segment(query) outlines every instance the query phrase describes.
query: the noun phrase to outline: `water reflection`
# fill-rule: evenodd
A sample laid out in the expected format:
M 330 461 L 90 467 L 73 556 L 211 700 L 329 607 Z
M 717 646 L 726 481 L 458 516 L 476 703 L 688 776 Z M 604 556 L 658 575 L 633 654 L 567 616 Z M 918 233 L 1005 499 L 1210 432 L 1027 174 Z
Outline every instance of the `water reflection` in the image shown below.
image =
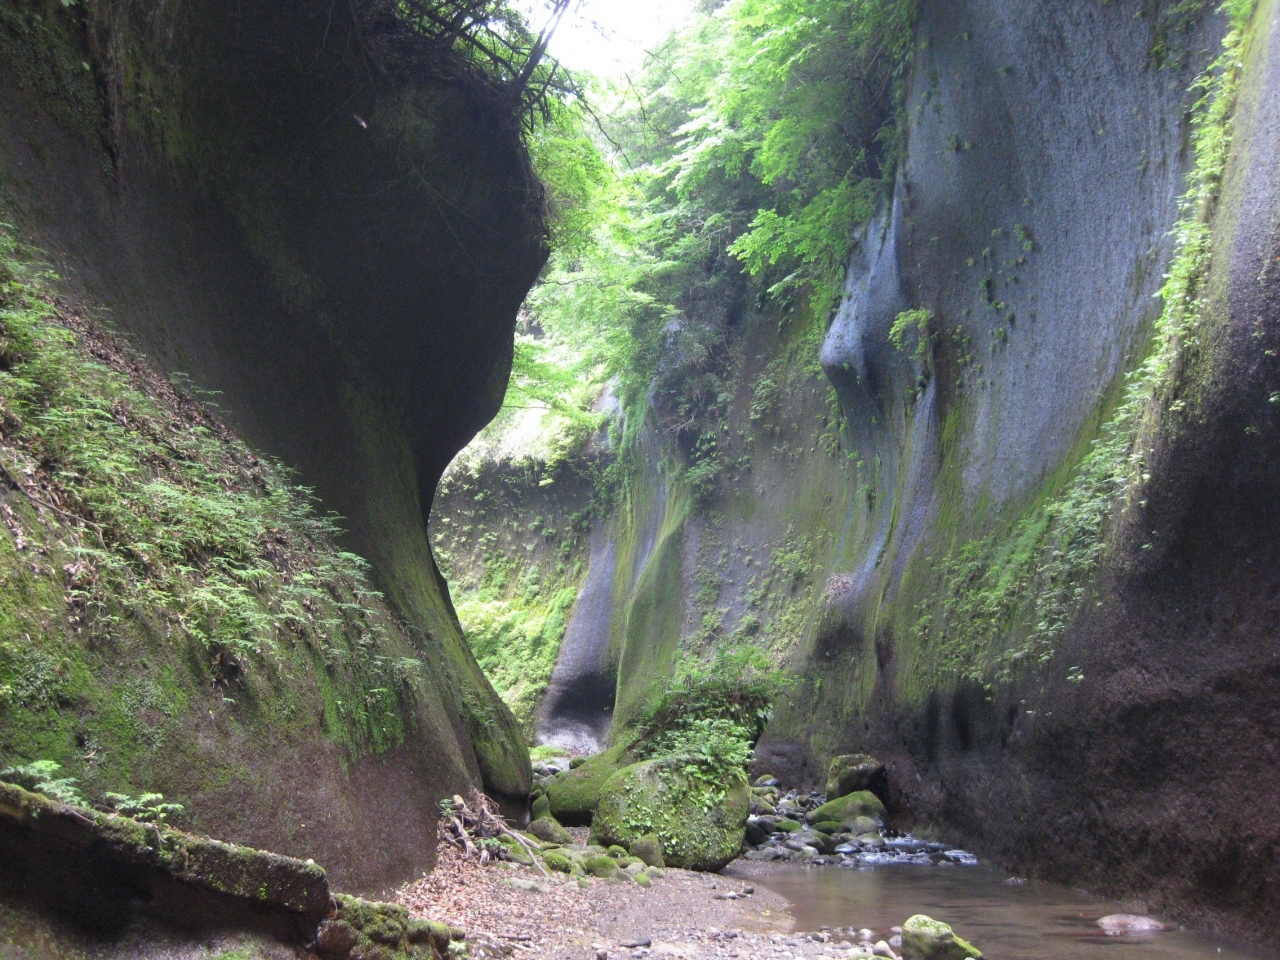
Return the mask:
M 917 912 L 951 924 L 959 935 L 973 942 L 991 960 L 1211 960 L 1255 960 L 1270 956 L 1184 929 L 1141 936 L 1105 937 L 1095 922 L 1104 915 L 1130 912 L 1125 906 L 1058 885 L 1034 881 L 1018 881 L 1005 872 L 985 865 L 967 866 L 888 865 L 872 869 L 809 868 L 772 863 L 730 867 L 789 899 L 799 931 L 815 931 L 825 927 L 869 927 L 887 940 L 891 928 Z

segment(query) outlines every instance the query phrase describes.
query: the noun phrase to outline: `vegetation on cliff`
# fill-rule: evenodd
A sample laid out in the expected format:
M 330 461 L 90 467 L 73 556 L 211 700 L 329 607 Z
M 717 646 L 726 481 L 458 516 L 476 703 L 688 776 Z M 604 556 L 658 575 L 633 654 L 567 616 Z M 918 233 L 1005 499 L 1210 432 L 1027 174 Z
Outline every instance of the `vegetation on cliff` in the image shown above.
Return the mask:
M 836 301 L 856 227 L 869 217 L 893 172 L 900 148 L 899 115 L 915 10 L 914 1 L 884 0 L 856 4 L 810 0 L 800 10 L 769 0 L 746 0 L 699 13 L 662 45 L 631 85 L 595 91 L 598 119 L 567 107 L 532 142 L 557 212 L 565 211 L 552 259 L 526 305 L 525 333 L 518 338 L 506 408 L 468 456 L 510 461 L 510 477 L 537 472 L 541 486 L 554 485 L 560 463 L 595 458 L 589 515 L 607 516 L 616 508 L 641 509 L 639 434 L 653 421 L 669 476 L 687 485 L 698 506 L 710 504 L 730 477 L 742 475 L 744 451 L 731 456 L 728 422 L 742 375 L 743 313 L 767 311 L 792 341 L 753 390 L 750 428 L 771 440 L 795 372 L 820 380 L 816 354 L 827 313 Z M 493 591 L 492 583 L 537 580 L 575 589 L 580 582 L 563 579 L 562 561 L 572 569 L 584 560 L 581 543 L 559 562 L 486 547 L 452 566 L 464 627 L 483 650 L 505 649 L 512 662 L 553 664 L 558 640 L 543 630 L 510 630 L 514 603 L 528 624 L 560 622 L 546 601 L 566 594 L 546 590 L 531 604 L 525 590 Z M 523 713 L 540 692 L 524 670 L 518 684 L 499 666 L 496 685 Z M 598 456 L 601 393 L 625 414 L 608 421 L 607 456 Z M 521 525 L 559 525 L 541 505 L 519 512 Z M 455 486 L 480 469 L 470 459 L 445 481 Z M 438 520 L 437 544 L 458 544 L 456 522 L 446 531 Z M 706 611 L 708 638 L 719 630 L 713 596 Z M 838 421 L 838 409 L 824 387 L 825 413 Z M 802 534 L 773 552 L 795 553 Z M 518 437 L 541 432 L 541 440 L 519 446 Z M 794 640 L 796 623 L 780 632 Z M 530 503 L 555 500 L 539 492 Z
M 8 535 L 0 543 L 5 602 L 0 608 L 0 754 L 12 760 L 61 762 L 100 802 L 105 791 L 146 788 L 157 767 L 184 755 L 184 716 L 196 691 L 279 735 L 313 719 L 297 716 L 297 702 L 311 686 L 323 698 L 325 733 L 358 751 L 382 751 L 403 741 L 421 665 L 402 626 L 367 582 L 363 561 L 333 545 L 334 522 L 315 512 L 308 490 L 293 485 L 282 466 L 248 449 L 218 422 L 196 397 L 150 371 L 101 328 L 56 297 L 52 272 L 0 225 L 0 418 L 0 468 L 7 493 L 0 510 Z

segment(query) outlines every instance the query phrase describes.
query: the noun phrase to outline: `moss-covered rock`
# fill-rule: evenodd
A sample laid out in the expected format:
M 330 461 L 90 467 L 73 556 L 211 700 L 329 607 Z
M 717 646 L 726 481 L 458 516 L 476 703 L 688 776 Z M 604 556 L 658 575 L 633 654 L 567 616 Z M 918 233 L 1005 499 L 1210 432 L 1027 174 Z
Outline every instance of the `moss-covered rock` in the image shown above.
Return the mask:
M 545 853 L 542 857 L 542 861 L 548 870 L 569 874 L 580 874 L 584 872 L 582 866 L 570 856 L 558 850 L 552 850 Z
M 186 833 L 161 824 L 143 823 L 122 816 L 108 815 L 84 808 L 73 808 L 11 784 L 0 782 L 0 822 L 18 830 L 23 844 L 35 857 L 51 849 L 91 850 L 100 859 L 117 865 L 121 871 L 146 870 L 262 909 L 285 911 L 317 922 L 329 909 L 329 884 L 324 869 L 312 863 Z
M 883 790 L 885 766 L 874 758 L 864 754 L 853 754 L 834 757 L 829 766 L 825 794 L 829 797 L 842 797 L 855 792 L 867 790 L 878 792 Z
M 591 823 L 601 789 L 605 783 L 624 766 L 624 747 L 616 746 L 588 758 L 576 768 L 556 776 L 546 787 L 550 813 L 561 824 L 572 826 L 587 825 Z
M 601 843 L 627 845 L 650 833 L 658 837 L 666 864 L 696 870 L 716 871 L 738 855 L 744 840 L 749 791 L 745 774 L 737 774 L 726 787 L 711 787 L 684 774 L 682 758 L 668 757 L 635 763 L 614 775 L 601 789 L 593 826 L 594 838 Z
M 528 832 L 540 840 L 559 844 L 568 844 L 572 842 L 572 837 L 568 830 L 552 817 L 544 816 L 533 821 L 530 825 Z
M 533 798 L 531 809 L 531 819 L 535 821 L 551 815 L 551 808 L 550 801 L 544 792 Z
M 630 854 L 641 861 L 647 866 L 660 868 L 666 865 L 663 857 L 661 841 L 657 834 L 649 833 L 635 839 L 630 846 Z
M 902 935 L 903 940 L 902 951 L 904 960 L 981 960 L 983 954 L 969 943 L 955 935 L 950 926 L 925 915 L 914 915 L 904 923 Z
M 806 814 L 806 820 L 811 823 L 828 822 L 837 822 L 846 827 L 852 827 L 859 817 L 866 817 L 883 823 L 885 816 L 885 808 L 882 802 L 873 794 L 868 791 L 858 791 L 847 795 L 831 800 Z
M 327 960 L 435 960 L 448 955 L 450 943 L 456 931 L 442 924 L 410 919 L 408 911 L 400 905 L 369 901 L 339 893 L 335 899 L 337 910 L 316 929 L 316 951 Z
M 616 879 L 620 872 L 617 861 L 606 854 L 600 854 L 585 858 L 582 863 L 583 870 L 589 875 L 603 879 Z

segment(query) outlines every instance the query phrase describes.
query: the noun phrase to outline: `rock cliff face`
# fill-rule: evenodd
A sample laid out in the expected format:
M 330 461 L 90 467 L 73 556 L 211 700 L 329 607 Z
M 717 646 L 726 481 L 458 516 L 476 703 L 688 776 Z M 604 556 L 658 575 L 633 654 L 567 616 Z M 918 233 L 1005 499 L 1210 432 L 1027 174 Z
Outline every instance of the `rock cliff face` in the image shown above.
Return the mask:
M 1228 36 L 1228 14 L 1203 4 L 1062 4 L 1031 0 L 924 0 L 907 109 L 907 146 L 894 189 L 855 247 L 844 301 L 832 323 L 746 312 L 726 332 L 736 376 L 723 424 L 719 481 L 692 486 L 679 449 L 663 440 L 650 444 L 610 515 L 597 522 L 591 563 L 642 557 L 603 624 L 617 678 L 614 729 L 631 719 L 683 651 L 736 640 L 765 645 L 799 677 L 756 752 L 760 769 L 818 787 L 831 756 L 863 750 L 886 761 L 897 816 L 935 824 L 1019 871 L 1088 885 L 1191 921 L 1260 936 L 1276 922 L 1276 750 L 1275 531 L 1276 370 L 1272 344 L 1280 324 L 1275 3 L 1232 9 L 1245 34 Z M 657 530 L 651 550 L 634 551 L 645 527 Z
M 57 266 L 65 297 L 122 330 L 158 371 L 185 373 L 197 388 L 216 392 L 225 417 L 245 439 L 294 468 L 326 509 L 345 516 L 347 548 L 367 558 L 406 639 L 402 646 L 372 651 L 385 662 L 419 661 L 425 668 L 400 707 L 405 736 L 374 748 L 330 735 L 352 709 L 304 664 L 298 690 L 284 677 L 264 696 L 322 721 L 281 732 L 249 714 L 221 718 L 197 685 L 177 714 L 186 732 L 155 757 L 143 752 L 120 789 L 160 789 L 187 803 L 195 830 L 328 863 L 338 886 L 376 888 L 429 866 L 438 798 L 481 782 L 494 794 L 521 799 L 529 789 L 528 755 L 510 712 L 496 697 L 466 645 L 425 537 L 425 519 L 440 471 L 497 409 L 508 375 L 516 310 L 545 258 L 539 194 L 509 111 L 485 84 L 395 17 L 395 4 L 241 3 L 193 0 L 165 5 L 104 1 L 64 7 L 0 2 L 0 187 L 9 220 Z M 61 711 L 80 736 L 117 747 L 102 717 L 71 703 Z M 103 680 L 112 690 L 147 678 L 146 659 Z M 4 749 L 27 761 L 33 745 L 6 741 Z
M 1156 68 L 1149 25 L 1100 8 L 975 4 L 925 5 L 912 103 L 911 144 L 893 200 L 824 347 L 823 361 L 847 408 L 883 425 L 864 439 L 893 467 L 880 483 L 888 503 L 870 511 L 860 561 L 832 596 L 804 667 L 813 712 L 787 711 L 772 730 L 778 750 L 814 779 L 821 759 L 843 742 L 887 757 L 901 808 L 962 833 L 1015 869 L 1088 884 L 1188 919 L 1258 935 L 1274 920 L 1276 818 L 1244 797 L 1276 797 L 1276 783 L 1263 772 L 1276 741 L 1272 599 L 1274 496 L 1257 485 L 1273 456 L 1269 340 L 1277 334 L 1276 234 L 1275 12 L 1264 3 L 1226 69 L 1243 73 L 1222 192 L 1212 176 L 1194 181 L 1199 204 L 1186 216 L 1208 226 L 1187 304 L 1152 301 L 1165 273 L 1187 269 L 1186 245 L 1170 268 L 1170 239 L 1188 156 L 1183 79 L 1176 64 Z M 894 408 L 915 373 L 886 355 L 885 333 L 900 309 L 921 306 L 933 310 L 932 348 L 915 402 Z M 1222 26 L 1209 19 L 1177 41 L 1191 70 L 1200 69 Z M 1189 151 L 1201 169 L 1207 152 L 1202 138 Z

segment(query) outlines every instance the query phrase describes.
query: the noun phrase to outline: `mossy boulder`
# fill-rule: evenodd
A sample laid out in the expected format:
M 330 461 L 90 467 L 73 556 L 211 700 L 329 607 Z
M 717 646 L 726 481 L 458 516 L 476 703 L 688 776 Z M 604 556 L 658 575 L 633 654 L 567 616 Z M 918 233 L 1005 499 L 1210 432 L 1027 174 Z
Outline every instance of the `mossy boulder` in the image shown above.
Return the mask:
M 549 816 L 544 816 L 533 821 L 528 828 L 528 832 L 541 841 L 560 844 L 568 844 L 572 842 L 572 837 L 568 830 L 553 818 Z
M 884 792 L 885 766 L 873 757 L 863 754 L 851 754 L 834 757 L 830 762 L 825 794 L 829 797 L 841 797 L 860 791 Z
M 902 934 L 902 953 L 904 960 L 981 960 L 983 954 L 969 943 L 955 935 L 950 926 L 925 915 L 914 915 L 904 923 Z
M 335 898 L 337 908 L 334 915 L 323 921 L 317 929 L 315 941 L 317 952 L 327 960 L 346 960 L 358 957 L 364 960 L 428 960 L 447 955 L 454 931 L 446 925 L 411 919 L 406 909 L 400 905 L 368 901 L 339 893 Z
M 585 759 L 578 767 L 558 775 L 549 782 L 546 787 L 550 815 L 562 824 L 569 826 L 590 825 L 593 815 L 601 789 L 606 782 L 625 765 L 623 761 L 624 747 L 616 746 Z
M 531 808 L 531 819 L 535 821 L 551 815 L 550 799 L 543 793 L 534 797 Z
M 545 853 L 542 858 L 544 864 L 549 870 L 567 874 L 581 874 L 584 870 L 573 858 L 559 851 L 553 850 Z
M 878 797 L 868 791 L 858 791 L 847 795 L 831 800 L 806 814 L 806 820 L 811 823 L 836 822 L 850 828 L 861 816 L 883 823 L 885 816 L 885 807 Z
M 658 838 L 666 865 L 709 871 L 718 870 L 738 855 L 743 843 L 748 810 L 749 788 L 743 772 L 731 777 L 725 786 L 713 787 L 693 779 L 683 772 L 684 757 L 665 757 L 633 764 L 614 775 L 601 789 L 592 830 L 597 842 L 626 846 L 651 833 Z
M 637 838 L 630 844 L 630 854 L 650 867 L 665 867 L 665 863 L 662 852 L 661 840 L 656 834 L 650 833 Z
M 621 872 L 615 859 L 607 855 L 594 855 L 584 859 L 582 863 L 583 870 L 589 875 L 603 879 L 616 879 Z

